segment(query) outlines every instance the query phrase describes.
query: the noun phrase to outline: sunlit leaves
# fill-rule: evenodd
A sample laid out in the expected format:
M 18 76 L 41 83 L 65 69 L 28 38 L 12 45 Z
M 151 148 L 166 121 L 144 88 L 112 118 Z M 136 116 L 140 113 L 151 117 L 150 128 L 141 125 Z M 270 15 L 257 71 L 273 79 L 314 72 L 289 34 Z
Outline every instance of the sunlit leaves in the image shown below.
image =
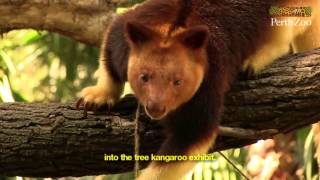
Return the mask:
M 13 95 L 17 100 L 38 101 L 68 101 L 75 99 L 76 95 L 84 85 L 93 84 L 91 75 L 94 71 L 98 63 L 98 49 L 89 47 L 70 39 L 57 34 L 49 33 L 44 31 L 22 30 L 17 31 L 12 31 L 4 35 L 4 37 L 0 42 L 0 79 L 7 75 L 13 91 Z
M 187 180 L 213 180 L 211 179 L 220 180 L 234 180 L 243 179 L 243 178 L 237 171 L 237 170 L 232 167 L 226 160 L 226 159 L 217 153 L 215 153 L 214 156 L 216 159 L 213 161 L 207 161 L 198 163 L 196 167 L 194 168 L 193 172 L 187 175 L 184 179 Z M 246 150 L 244 148 L 240 149 L 235 149 L 224 151 L 223 154 L 234 163 L 237 167 L 239 169 L 243 172 L 246 173 L 244 165 L 245 165 L 246 156 L 247 154 Z
M 12 94 L 11 89 L 9 82 L 9 81 L 6 75 L 5 74 L 2 78 L 2 81 L 0 78 L 0 97 L 3 103 L 4 102 L 14 102 L 14 99 Z

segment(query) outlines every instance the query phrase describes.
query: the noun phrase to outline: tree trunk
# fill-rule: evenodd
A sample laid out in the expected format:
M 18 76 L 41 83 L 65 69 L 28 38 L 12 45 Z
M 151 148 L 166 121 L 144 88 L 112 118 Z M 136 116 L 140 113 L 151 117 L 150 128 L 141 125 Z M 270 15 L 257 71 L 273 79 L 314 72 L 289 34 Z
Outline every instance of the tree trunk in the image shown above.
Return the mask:
M 117 173 L 132 170 L 133 161 L 104 161 L 104 155 L 119 155 L 124 154 L 133 155 L 134 127 L 133 117 L 136 107 L 136 100 L 131 96 L 127 97 L 107 115 L 105 113 L 95 114 L 91 113 L 85 118 L 81 111 L 75 109 L 73 104 L 40 104 L 6 103 L 0 104 L 0 174 L 10 176 L 35 176 L 39 177 L 76 176 Z M 276 134 L 289 132 L 315 122 L 320 119 L 320 49 L 305 53 L 286 57 L 273 64 L 273 66 L 264 71 L 260 75 L 249 80 L 235 82 L 231 90 L 226 97 L 226 106 L 219 137 L 214 150 L 219 150 L 239 147 L 256 142 L 257 140 L 269 138 Z M 156 152 L 164 137 L 160 126 L 155 122 L 150 121 L 144 114 L 140 116 L 141 127 L 140 131 L 141 139 L 141 154 L 148 154 Z

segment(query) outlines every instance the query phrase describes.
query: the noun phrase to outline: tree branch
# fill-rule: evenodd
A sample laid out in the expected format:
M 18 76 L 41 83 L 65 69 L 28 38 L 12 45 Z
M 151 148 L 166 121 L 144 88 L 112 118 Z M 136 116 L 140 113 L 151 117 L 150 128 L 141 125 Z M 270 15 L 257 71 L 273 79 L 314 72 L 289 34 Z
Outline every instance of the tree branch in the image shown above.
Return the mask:
M 118 155 L 123 154 L 132 155 L 133 151 L 134 133 L 134 114 L 136 107 L 136 100 L 132 97 L 127 97 L 108 115 L 90 113 L 87 118 L 83 117 L 82 112 L 75 109 L 73 104 L 40 104 L 6 103 L 0 104 L 0 174 L 11 176 L 15 175 L 44 177 L 53 176 L 75 176 L 103 174 L 124 172 L 132 169 L 133 161 L 122 162 L 118 161 L 104 161 L 104 154 L 111 154 Z M 320 119 L 320 49 L 301 54 L 288 56 L 279 61 L 256 77 L 249 80 L 235 82 L 232 89 L 226 97 L 226 107 L 222 122 L 221 135 L 217 141 L 216 150 L 220 150 L 239 147 L 256 142 L 257 140 L 269 138 L 276 134 L 289 132 L 315 122 Z M 141 154 L 148 154 L 156 152 L 164 137 L 161 127 L 156 123 L 149 120 L 146 116 L 142 115 L 140 119 L 141 123 Z
M 105 28 L 110 22 L 114 15 L 117 6 L 125 4 L 129 2 L 129 0 L 88 0 L 84 1 L 74 0 L 26 0 L 0 0 L 0 34 L 15 29 L 25 29 L 30 28 L 38 30 L 46 30 L 62 34 L 89 45 L 99 46 L 102 35 Z

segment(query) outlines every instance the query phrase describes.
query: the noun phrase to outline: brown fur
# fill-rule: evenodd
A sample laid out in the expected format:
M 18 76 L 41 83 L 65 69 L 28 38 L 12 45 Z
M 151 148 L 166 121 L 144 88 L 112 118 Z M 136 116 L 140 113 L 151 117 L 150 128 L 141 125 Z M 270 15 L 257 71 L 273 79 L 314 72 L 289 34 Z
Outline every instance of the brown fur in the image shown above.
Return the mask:
M 102 44 L 100 70 L 104 77 L 99 76 L 98 83 L 104 81 L 100 86 L 93 86 L 83 99 L 89 99 L 90 103 L 101 104 L 97 99 L 101 98 L 98 92 L 102 89 L 109 90 L 101 96 L 107 97 L 112 91 L 122 90 L 124 82 L 128 80 L 135 94 L 144 107 L 149 116 L 160 120 L 167 132 L 167 138 L 157 154 L 166 155 L 187 155 L 195 153 L 198 146 L 204 154 L 210 147 L 210 142 L 215 140 L 217 129 L 223 109 L 224 95 L 229 88 L 230 84 L 242 66 L 246 59 L 249 59 L 265 47 L 269 35 L 273 34 L 270 24 L 269 9 L 271 5 L 288 2 L 290 0 L 273 0 L 269 1 L 245 0 L 223 0 L 215 1 L 195 0 L 191 2 L 187 0 L 149 0 L 124 14 L 115 18 L 108 30 Z M 182 178 L 183 174 L 192 168 L 193 164 L 180 162 L 172 163 L 152 162 L 139 179 L 174 179 Z M 182 2 L 188 10 L 193 8 L 193 12 L 186 12 L 180 7 Z M 114 101 L 119 99 L 120 94 L 112 94 L 110 98 Z M 174 86 L 176 80 L 181 80 L 181 84 Z M 173 167 L 177 171 L 173 173 L 168 169 Z M 250 60 L 249 64 L 255 62 Z M 160 168 L 161 172 L 157 172 Z
M 142 171 L 141 175 L 139 176 L 138 180 L 176 180 L 183 177 L 183 175 L 187 174 L 195 165 L 195 164 L 199 162 L 194 160 L 191 160 L 187 161 L 183 161 L 168 163 L 165 166 L 161 163 L 152 163 L 147 169 Z M 215 138 L 216 140 L 217 134 L 213 131 L 212 134 L 208 135 L 207 138 L 203 138 L 203 139 L 195 144 L 189 149 L 181 154 L 181 155 L 185 155 L 189 158 L 192 156 L 202 155 L 206 155 L 208 151 L 214 144 Z
M 165 36 L 148 29 L 142 29 L 141 25 L 133 24 L 127 29 L 136 29 L 126 31 L 126 36 L 129 42 L 131 49 L 129 58 L 128 71 L 129 82 L 136 95 L 144 106 L 147 114 L 155 119 L 160 119 L 176 109 L 189 100 L 195 93 L 199 87 L 206 71 L 206 53 L 205 49 L 206 45 L 208 31 L 206 27 L 196 27 L 186 31 L 182 31 L 169 38 Z M 144 82 L 139 76 L 144 75 L 148 77 L 148 82 Z M 200 32 L 204 33 L 202 39 L 196 37 Z M 201 44 L 197 47 L 197 39 Z M 179 80 L 179 85 L 174 83 Z M 185 41 L 191 39 L 192 42 Z

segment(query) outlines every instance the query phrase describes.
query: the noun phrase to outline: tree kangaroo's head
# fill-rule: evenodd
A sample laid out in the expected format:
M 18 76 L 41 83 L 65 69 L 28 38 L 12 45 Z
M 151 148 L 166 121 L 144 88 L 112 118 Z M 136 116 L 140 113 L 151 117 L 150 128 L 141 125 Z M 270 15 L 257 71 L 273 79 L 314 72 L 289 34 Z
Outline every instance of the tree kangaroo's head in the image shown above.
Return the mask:
M 207 65 L 207 58 L 206 47 L 209 33 L 207 26 L 197 26 L 186 28 L 175 33 L 168 37 L 155 29 L 133 22 L 128 22 L 125 28 L 125 37 L 130 47 L 128 67 L 128 80 L 133 91 L 138 99 L 143 105 L 148 116 L 154 119 L 163 119 L 166 115 L 191 99 L 198 89 L 204 77 Z

